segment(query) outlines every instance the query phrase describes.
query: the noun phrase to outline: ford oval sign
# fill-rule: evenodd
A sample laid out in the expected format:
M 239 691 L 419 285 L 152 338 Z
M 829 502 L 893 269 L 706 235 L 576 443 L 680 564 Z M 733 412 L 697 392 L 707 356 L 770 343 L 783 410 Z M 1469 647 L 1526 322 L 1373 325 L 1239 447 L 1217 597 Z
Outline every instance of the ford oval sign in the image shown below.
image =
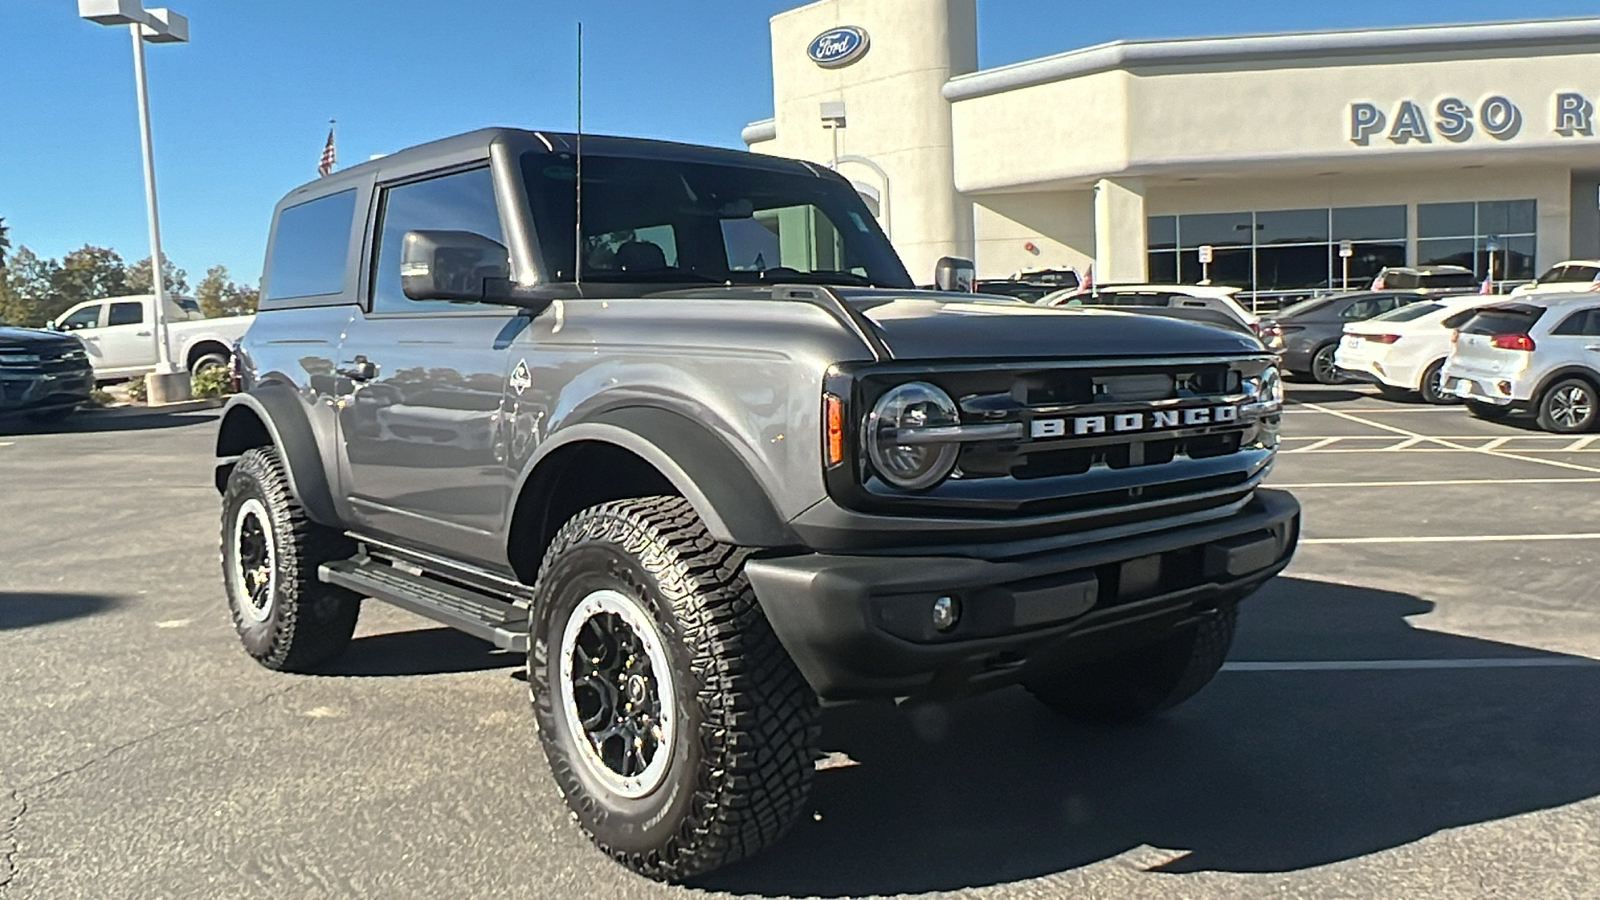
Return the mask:
M 827 31 L 817 36 L 810 44 L 807 51 L 810 59 L 818 65 L 825 68 L 835 68 L 847 65 L 857 60 L 867 51 L 869 40 L 865 30 L 855 26 L 842 26 Z

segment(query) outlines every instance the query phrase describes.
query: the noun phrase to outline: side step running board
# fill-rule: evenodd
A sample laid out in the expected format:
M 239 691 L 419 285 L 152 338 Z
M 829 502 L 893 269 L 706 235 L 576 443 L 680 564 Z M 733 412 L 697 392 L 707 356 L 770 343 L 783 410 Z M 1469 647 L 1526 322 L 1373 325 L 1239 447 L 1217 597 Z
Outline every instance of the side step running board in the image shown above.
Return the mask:
M 529 648 L 527 611 L 504 600 L 424 576 L 409 574 L 383 562 L 359 557 L 325 564 L 319 567 L 319 580 L 346 588 L 365 596 L 383 600 L 490 642 L 502 650 L 525 654 Z

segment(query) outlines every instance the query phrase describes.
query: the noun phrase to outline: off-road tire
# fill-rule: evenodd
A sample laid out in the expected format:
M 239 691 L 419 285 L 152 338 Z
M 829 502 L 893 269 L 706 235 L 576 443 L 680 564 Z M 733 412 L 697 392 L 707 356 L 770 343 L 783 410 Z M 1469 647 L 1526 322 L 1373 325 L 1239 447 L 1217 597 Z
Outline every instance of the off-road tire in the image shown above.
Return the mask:
M 680 881 L 752 855 L 780 839 L 806 808 L 820 731 L 817 700 L 775 635 L 741 569 L 749 551 L 712 541 L 699 517 L 683 498 L 663 496 L 610 502 L 580 512 L 560 528 L 544 557 L 536 587 L 527 680 L 540 737 L 556 782 L 581 830 L 605 853 L 642 876 L 664 881 Z M 579 756 L 589 738 L 570 726 L 559 684 L 563 635 L 581 603 L 597 592 L 616 592 L 637 601 L 639 613 L 654 622 L 656 644 L 668 659 L 676 720 L 671 738 L 663 743 L 673 753 L 655 788 L 635 799 L 610 789 L 592 773 L 594 763 Z
M 1230 602 L 1196 624 L 1156 642 L 1084 665 L 1030 675 L 1023 686 L 1041 702 L 1067 717 L 1084 721 L 1111 722 L 1135 720 L 1175 706 L 1195 695 L 1213 678 L 1227 656 L 1236 627 L 1237 607 Z
M 1497 421 L 1508 417 L 1512 412 L 1511 407 L 1506 405 L 1497 405 L 1474 400 L 1465 400 L 1464 405 L 1470 415 L 1476 418 L 1487 421 Z
M 278 671 L 310 672 L 338 656 L 349 643 L 359 615 L 361 598 L 351 591 L 320 582 L 316 573 L 321 563 L 348 558 L 355 553 L 354 543 L 341 532 L 311 522 L 291 492 L 279 452 L 273 447 L 251 449 L 240 457 L 229 477 L 222 503 L 222 569 L 230 612 L 246 651 L 263 666 Z M 254 605 L 241 580 L 238 518 L 246 511 L 269 531 L 273 577 L 265 604 Z
M 1548 432 L 1560 434 L 1576 434 L 1592 431 L 1600 417 L 1600 394 L 1593 383 L 1583 378 L 1569 377 L 1552 384 L 1542 393 L 1537 402 L 1537 422 L 1540 428 Z

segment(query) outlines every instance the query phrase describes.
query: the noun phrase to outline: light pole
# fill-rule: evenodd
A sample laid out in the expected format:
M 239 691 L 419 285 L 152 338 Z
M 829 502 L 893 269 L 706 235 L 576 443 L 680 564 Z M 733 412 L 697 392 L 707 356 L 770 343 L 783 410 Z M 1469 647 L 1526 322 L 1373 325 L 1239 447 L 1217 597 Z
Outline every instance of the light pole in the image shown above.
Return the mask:
M 132 37 L 136 90 L 139 113 L 152 267 L 154 332 L 157 361 L 155 372 L 147 381 L 149 403 L 153 405 L 187 399 L 190 393 L 187 373 L 179 371 L 171 359 L 166 316 L 167 296 L 164 280 L 164 256 L 161 249 L 159 221 L 143 43 L 180 43 L 188 41 L 188 21 L 184 16 L 164 8 L 144 9 L 140 0 L 78 0 L 80 17 L 105 25 L 128 25 Z

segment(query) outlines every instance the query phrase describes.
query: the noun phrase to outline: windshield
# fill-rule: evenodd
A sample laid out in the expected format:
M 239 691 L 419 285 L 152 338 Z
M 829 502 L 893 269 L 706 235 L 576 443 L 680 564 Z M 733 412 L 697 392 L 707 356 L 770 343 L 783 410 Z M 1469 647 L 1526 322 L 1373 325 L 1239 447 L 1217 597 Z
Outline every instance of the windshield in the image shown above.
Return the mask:
M 582 280 L 598 282 L 751 284 L 789 282 L 909 288 L 914 285 L 868 209 L 847 183 L 833 177 L 775 171 L 768 168 L 587 155 L 583 158 Z M 547 269 L 556 281 L 574 281 L 575 253 L 576 166 L 569 154 L 526 153 L 522 168 Z

